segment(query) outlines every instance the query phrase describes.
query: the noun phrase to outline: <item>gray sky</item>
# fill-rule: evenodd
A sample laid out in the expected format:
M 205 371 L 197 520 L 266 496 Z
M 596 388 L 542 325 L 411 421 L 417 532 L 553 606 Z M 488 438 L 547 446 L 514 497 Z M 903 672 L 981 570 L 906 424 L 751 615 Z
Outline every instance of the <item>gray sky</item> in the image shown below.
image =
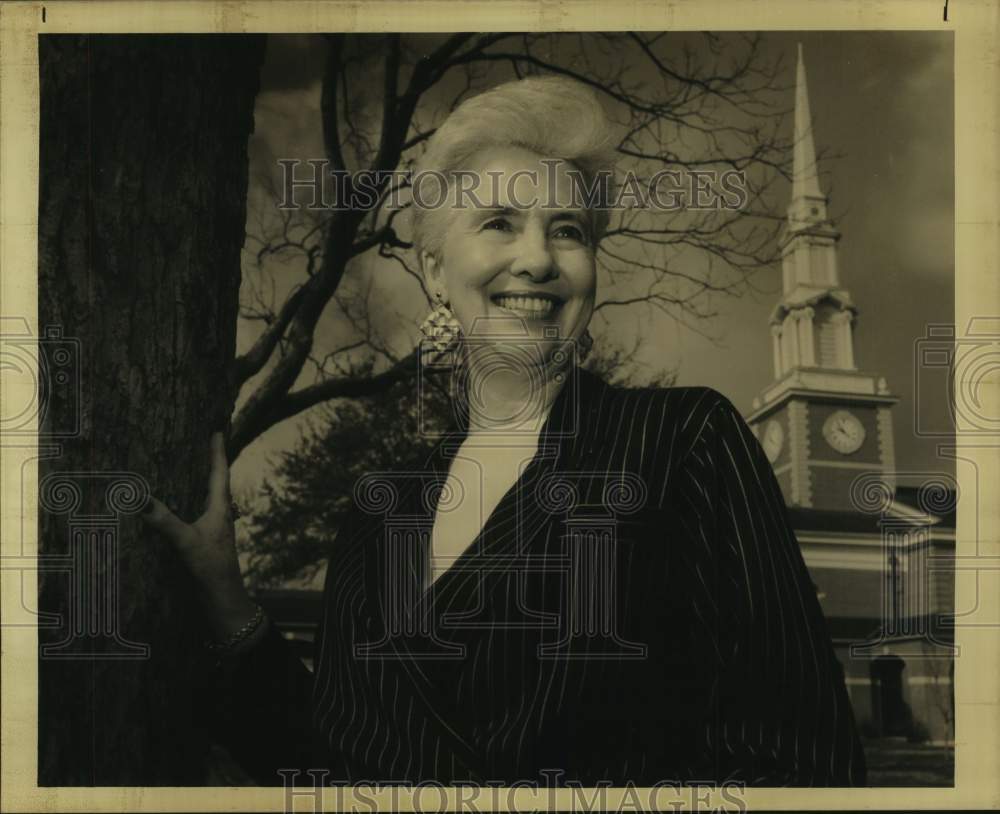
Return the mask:
M 855 334 L 856 363 L 860 369 L 884 376 L 900 401 L 894 410 L 898 467 L 906 469 L 953 472 L 953 464 L 937 458 L 934 440 L 914 437 L 913 428 L 915 400 L 914 345 L 930 324 L 952 322 L 954 309 L 953 40 L 949 32 L 780 32 L 766 35 L 766 54 L 784 57 L 784 84 L 788 85 L 787 105 L 792 105 L 796 42 L 803 42 L 817 147 L 838 155 L 825 164 L 822 184 L 842 233 L 839 251 L 841 285 L 849 289 L 860 312 Z M 679 385 L 708 385 L 726 393 L 745 414 L 755 394 L 773 378 L 768 314 L 780 295 L 780 270 L 776 268 L 755 274 L 752 292 L 737 299 L 721 297 L 712 302 L 719 316 L 698 327 L 715 341 L 664 317 L 643 320 L 643 361 L 651 367 L 677 369 Z M 322 156 L 318 77 L 324 49 L 316 38 L 272 37 L 256 111 L 256 131 L 251 142 L 251 170 L 258 173 L 274 168 L 275 157 L 310 158 Z M 236 493 L 252 488 L 269 470 L 268 453 L 290 447 L 298 437 L 300 417 L 273 428 L 244 451 L 232 470 Z M 946 393 L 939 390 L 921 398 L 921 409 L 940 420 L 946 415 Z M 266 212 L 275 202 L 255 183 L 251 189 L 251 206 Z M 636 317 L 618 309 L 610 333 L 625 332 Z M 241 322 L 238 341 L 240 352 L 252 341 L 257 325 Z M 790 185 L 780 182 L 775 191 L 784 206 Z M 406 320 L 420 315 L 398 312 Z M 324 327 L 325 339 L 333 341 L 332 333 Z

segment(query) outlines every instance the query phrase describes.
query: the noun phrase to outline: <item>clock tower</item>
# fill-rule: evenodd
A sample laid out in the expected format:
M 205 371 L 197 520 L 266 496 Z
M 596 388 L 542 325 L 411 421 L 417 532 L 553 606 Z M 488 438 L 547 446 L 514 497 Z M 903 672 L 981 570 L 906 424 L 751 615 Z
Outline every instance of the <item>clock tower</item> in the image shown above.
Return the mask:
M 798 49 L 795 110 L 792 196 L 781 241 L 783 286 L 782 297 L 770 316 L 773 356 L 774 380 L 760 392 L 747 419 L 771 460 L 788 505 L 829 510 L 852 510 L 850 484 L 862 472 L 881 471 L 890 477 L 895 467 L 891 409 L 898 399 L 889 392 L 885 379 L 856 369 L 852 332 L 858 313 L 847 289 L 841 286 L 836 250 L 840 235 L 828 219 L 826 198 L 820 190 L 801 43 Z

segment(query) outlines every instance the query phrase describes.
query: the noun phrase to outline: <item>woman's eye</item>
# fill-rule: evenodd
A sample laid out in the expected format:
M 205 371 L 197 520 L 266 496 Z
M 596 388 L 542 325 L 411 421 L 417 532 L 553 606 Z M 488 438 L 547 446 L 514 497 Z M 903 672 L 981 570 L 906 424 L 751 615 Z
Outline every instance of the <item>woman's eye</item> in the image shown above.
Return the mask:
M 574 225 L 563 225 L 558 228 L 554 234 L 558 237 L 568 238 L 581 243 L 588 243 L 588 239 L 583 229 Z
M 483 224 L 483 229 L 487 230 L 508 231 L 511 227 L 510 222 L 504 218 L 493 218 Z

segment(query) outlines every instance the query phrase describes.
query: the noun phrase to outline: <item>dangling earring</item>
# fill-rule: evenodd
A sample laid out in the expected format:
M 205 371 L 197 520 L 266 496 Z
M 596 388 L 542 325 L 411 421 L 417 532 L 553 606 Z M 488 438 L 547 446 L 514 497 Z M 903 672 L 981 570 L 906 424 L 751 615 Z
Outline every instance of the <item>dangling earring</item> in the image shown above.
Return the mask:
M 436 292 L 435 297 L 438 302 L 419 328 L 426 339 L 422 344 L 422 355 L 439 356 L 449 350 L 461 337 L 461 325 L 448 305 L 443 300 L 441 292 Z
M 590 354 L 594 340 L 588 329 L 585 329 L 585 331 L 581 336 L 578 341 L 577 347 L 578 363 L 582 364 Z

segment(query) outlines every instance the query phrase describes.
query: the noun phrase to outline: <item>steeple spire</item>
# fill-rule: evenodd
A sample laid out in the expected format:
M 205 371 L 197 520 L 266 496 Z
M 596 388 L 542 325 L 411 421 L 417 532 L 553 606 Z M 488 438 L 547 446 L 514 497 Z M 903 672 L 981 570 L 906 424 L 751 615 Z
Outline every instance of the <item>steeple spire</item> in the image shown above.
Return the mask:
M 795 102 L 793 154 L 793 182 L 792 195 L 788 211 L 788 230 L 792 233 L 827 222 L 826 200 L 820 188 L 804 58 L 802 44 L 798 43 L 797 55 L 796 89 Z
M 805 197 L 822 198 L 818 177 L 807 83 L 802 44 L 798 42 L 794 132 L 793 181 L 793 200 Z

